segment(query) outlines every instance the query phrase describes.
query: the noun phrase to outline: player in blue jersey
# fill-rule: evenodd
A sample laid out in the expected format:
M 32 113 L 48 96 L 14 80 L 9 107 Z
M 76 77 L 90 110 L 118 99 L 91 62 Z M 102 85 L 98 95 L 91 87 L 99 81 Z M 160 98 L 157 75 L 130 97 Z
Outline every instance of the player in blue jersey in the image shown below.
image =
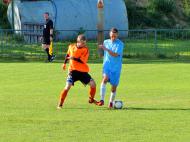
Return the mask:
M 103 45 L 98 46 L 104 50 L 103 67 L 103 78 L 101 83 L 100 92 L 101 99 L 98 103 L 97 101 L 97 105 L 101 106 L 104 105 L 104 101 L 106 89 L 106 83 L 109 82 L 110 82 L 111 86 L 111 93 L 108 107 L 111 108 L 113 107 L 113 102 L 115 98 L 116 94 L 116 90 L 119 83 L 121 70 L 122 68 L 122 58 L 124 45 L 122 41 L 118 39 L 118 31 L 116 28 L 112 28 L 110 31 L 109 36 L 110 34 L 110 39 L 105 40 L 103 44 Z

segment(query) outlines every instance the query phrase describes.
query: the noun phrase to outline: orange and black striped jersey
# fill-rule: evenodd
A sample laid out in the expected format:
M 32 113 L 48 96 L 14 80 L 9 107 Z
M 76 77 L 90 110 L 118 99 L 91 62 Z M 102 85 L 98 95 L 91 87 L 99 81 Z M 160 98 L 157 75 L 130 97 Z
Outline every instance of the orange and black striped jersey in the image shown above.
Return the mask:
M 68 49 L 67 53 L 69 57 L 72 57 L 80 59 L 83 62 L 79 62 L 75 60 L 70 60 L 69 63 L 69 69 L 70 71 L 75 70 L 82 72 L 89 72 L 89 68 L 87 64 L 88 59 L 89 55 L 89 52 L 88 47 L 77 48 L 77 45 L 75 44 L 70 44 L 68 48 Z

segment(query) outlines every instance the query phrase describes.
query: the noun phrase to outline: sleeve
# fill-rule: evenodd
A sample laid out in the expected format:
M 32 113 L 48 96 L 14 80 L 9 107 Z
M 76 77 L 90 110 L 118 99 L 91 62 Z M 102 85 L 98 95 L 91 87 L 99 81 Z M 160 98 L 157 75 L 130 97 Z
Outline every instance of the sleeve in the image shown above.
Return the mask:
M 84 63 L 86 63 L 88 60 L 89 55 L 89 51 L 87 47 L 82 54 L 80 58 L 80 60 Z
M 123 54 L 123 52 L 124 44 L 122 42 L 118 44 L 116 50 L 114 52 L 118 54 L 120 56 L 124 55 Z
M 54 21 L 50 20 L 50 29 L 53 29 L 53 22 Z
M 64 63 L 65 65 L 69 59 L 66 58 L 69 57 L 68 53 L 67 55 L 66 53 Z
M 104 40 L 103 45 L 104 46 L 107 48 L 107 44 L 106 40 Z

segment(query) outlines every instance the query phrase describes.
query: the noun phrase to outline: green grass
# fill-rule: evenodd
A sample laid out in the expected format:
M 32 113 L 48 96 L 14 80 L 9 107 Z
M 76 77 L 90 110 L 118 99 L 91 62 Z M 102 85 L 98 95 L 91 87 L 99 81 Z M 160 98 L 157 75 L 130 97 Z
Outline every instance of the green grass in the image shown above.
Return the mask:
M 130 31 L 127 38 L 122 40 L 125 45 L 124 54 L 124 58 L 128 58 L 155 59 L 163 59 L 186 60 L 190 60 L 190 48 L 189 43 L 190 45 L 189 36 L 189 31 L 179 31 L 171 32 L 173 31 L 165 32 L 161 32 L 157 34 L 157 41 L 154 40 L 154 32 L 149 33 L 144 31 L 142 32 L 134 32 Z M 25 42 L 22 36 L 16 35 L 12 35 L 10 31 L 6 31 L 0 35 L 0 58 L 18 59 L 22 61 L 35 60 L 40 60 L 46 58 L 46 54 L 41 47 L 40 43 L 29 44 Z M 76 41 L 72 41 L 66 40 L 68 41 L 64 41 L 54 42 L 54 51 L 57 60 L 62 60 L 64 57 L 68 48 L 67 48 L 69 44 Z M 87 43 L 90 50 L 90 60 L 98 60 L 99 58 L 97 54 L 97 41 L 88 41 Z
M 132 40 L 130 41 L 125 41 L 124 58 L 134 58 L 155 59 L 166 59 L 189 60 L 190 58 L 190 50 L 189 46 L 190 42 L 188 41 L 170 40 L 172 41 L 162 40 L 157 41 L 157 45 L 156 48 L 153 40 L 148 41 L 144 40 Z M 17 44 L 13 47 L 11 43 L 7 43 L 4 47 L 0 45 L 1 56 L 0 58 L 18 58 L 18 59 L 27 61 L 28 60 L 38 60 L 46 57 L 46 53 L 42 49 L 40 44 L 22 44 L 24 43 Z M 55 52 L 57 58 L 56 59 L 62 60 L 64 57 L 68 48 L 67 48 L 70 42 L 66 42 L 62 43 L 61 42 L 58 42 L 54 43 L 54 54 Z M 97 50 L 97 44 L 94 42 L 90 42 L 89 41 L 88 46 L 90 50 L 90 59 L 92 60 L 96 60 L 98 59 Z
M 160 40 L 156 41 L 156 46 L 153 40 L 128 40 L 130 41 L 126 41 L 126 47 L 124 50 L 124 56 L 131 58 L 137 57 L 135 58 L 157 59 L 188 59 L 189 61 L 190 53 L 190 49 L 188 45 L 190 44 L 190 43 L 187 39 L 186 41 L 182 40 Z
M 88 87 L 84 87 L 81 83 L 77 82 L 70 91 L 63 110 L 56 110 L 59 94 L 65 84 L 66 72 L 61 71 L 61 63 L 46 64 L 44 63 L 0 63 L 1 68 L 0 73 L 0 113 L 0 141 L 17 142 L 25 141 L 30 142 L 36 141 L 40 142 L 77 141 L 81 142 L 88 141 L 92 141 L 105 142 L 109 141 L 128 142 L 182 142 L 189 141 L 190 135 L 190 114 L 190 98 L 189 94 L 190 90 L 189 86 L 190 74 L 189 72 L 190 68 L 189 64 L 183 63 L 167 63 L 162 62 L 158 63 L 140 63 L 123 64 L 123 68 L 120 83 L 117 94 L 117 99 L 121 99 L 124 103 L 124 108 L 121 110 L 108 110 L 107 108 L 110 91 L 110 85 L 107 86 L 106 102 L 105 106 L 101 107 L 88 104 Z M 97 94 L 96 98 L 99 99 L 99 88 L 101 80 L 101 64 L 90 64 L 91 70 L 91 74 L 97 82 Z

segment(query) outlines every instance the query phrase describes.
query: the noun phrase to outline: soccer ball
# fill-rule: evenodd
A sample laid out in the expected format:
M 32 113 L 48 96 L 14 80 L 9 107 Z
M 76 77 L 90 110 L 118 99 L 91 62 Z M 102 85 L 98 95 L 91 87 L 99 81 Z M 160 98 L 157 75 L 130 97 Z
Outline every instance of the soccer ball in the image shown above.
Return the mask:
M 114 108 L 117 109 L 122 109 L 123 105 L 123 102 L 119 100 L 115 100 L 117 101 L 114 101 Z

